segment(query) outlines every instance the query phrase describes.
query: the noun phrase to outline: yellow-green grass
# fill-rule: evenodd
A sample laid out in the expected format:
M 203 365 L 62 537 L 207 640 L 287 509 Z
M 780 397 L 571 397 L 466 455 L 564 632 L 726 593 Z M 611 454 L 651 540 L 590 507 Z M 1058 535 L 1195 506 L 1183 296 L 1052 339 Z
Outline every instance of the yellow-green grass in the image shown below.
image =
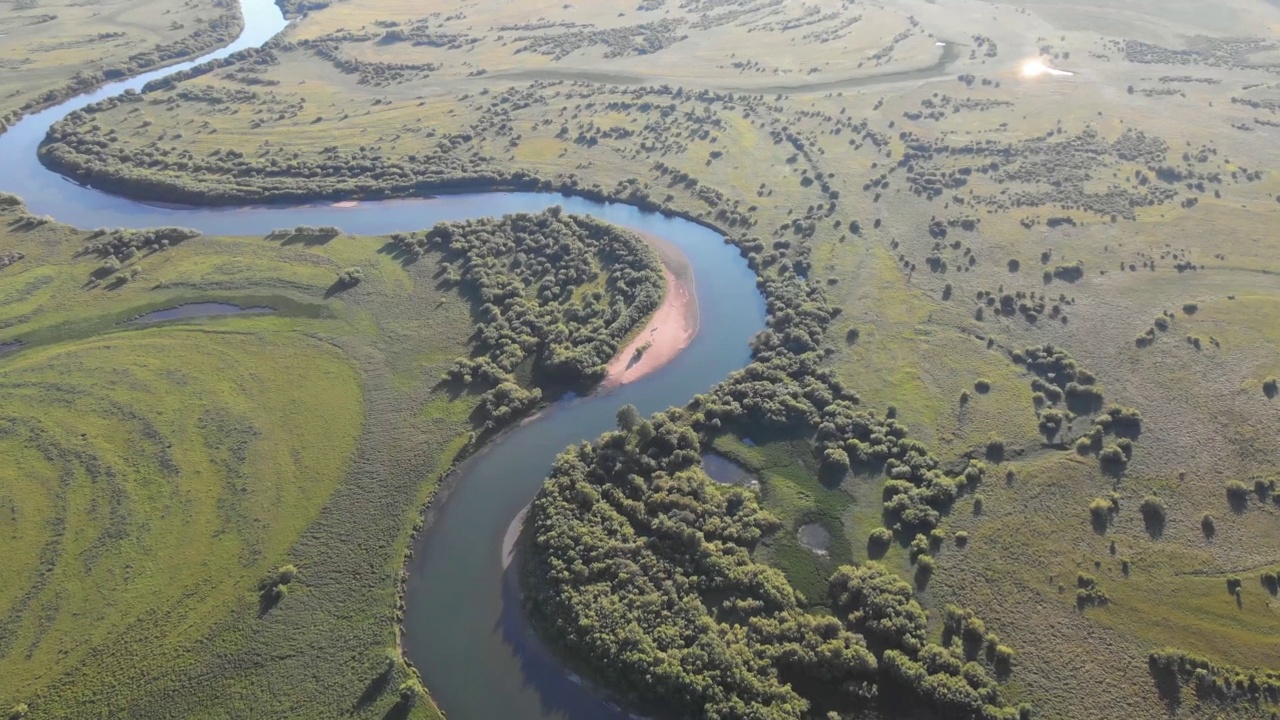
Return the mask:
M 15 461 L 0 468 L 6 514 L 3 532 L 15 541 L 3 557 L 4 656 L 0 663 L 7 694 L 32 698 L 70 668 L 100 665 L 94 675 L 105 681 L 118 661 L 151 664 L 157 655 L 155 628 L 163 628 L 166 643 L 190 644 L 240 604 L 272 566 L 280 563 L 347 472 L 363 418 L 358 375 L 334 348 L 296 333 L 280 333 L 241 320 L 214 328 L 150 328 L 31 349 L 4 362 L 0 393 L 0 417 L 5 425 L 2 455 Z M 111 648 L 110 662 L 102 663 L 93 651 Z
M 896 406 L 900 419 L 911 428 L 911 435 L 946 453 L 962 453 L 998 436 L 1012 449 L 1036 445 L 1039 441 L 1029 376 L 1012 363 L 1001 347 L 990 348 L 978 336 L 985 329 L 970 322 L 955 305 L 930 297 L 913 285 L 894 265 L 893 257 L 884 249 L 866 242 L 825 242 L 815 253 L 815 267 L 823 276 L 843 279 L 827 290 L 838 305 L 851 308 L 831 332 L 838 351 L 833 360 L 836 368 L 869 406 L 884 414 L 889 405 Z M 985 379 L 987 389 L 980 392 L 976 386 Z
M 8 4 L 0 23 L 0 116 L 72 80 L 77 73 L 121 64 L 133 54 L 182 40 L 207 25 L 209 20 L 228 11 L 211 0 L 167 0 L 159 3 L 140 0 L 126 0 L 105 5 L 64 0 L 29 2 Z
M 56 224 L 17 232 L 6 222 L 0 229 L 2 245 L 27 257 L 0 272 L 0 342 L 21 338 L 27 345 L 0 358 L 0 531 L 7 549 L 0 561 L 0 677 L 0 707 L 26 701 L 44 717 L 80 717 L 94 713 L 225 717 L 346 712 L 379 718 L 391 708 L 404 668 L 394 665 L 389 689 L 377 685 L 395 645 L 395 579 L 416 511 L 467 442 L 475 396 L 452 397 L 434 386 L 446 366 L 465 352 L 472 325 L 469 303 L 437 285 L 432 257 L 405 268 L 381 252 L 385 239 L 343 236 L 323 245 L 287 245 L 261 238 L 198 238 L 130 262 L 142 273 L 116 289 L 86 283 L 98 260 L 80 252 L 89 234 Z M 197 300 L 272 306 L 276 313 L 129 325 L 123 321 L 148 311 Z M 300 568 L 287 599 L 263 614 L 258 583 L 286 562 Z M 326 299 L 338 271 L 357 264 L 366 270 L 362 285 Z M 431 703 L 421 703 L 412 716 L 436 716 Z M 352 706 L 371 686 L 380 689 Z

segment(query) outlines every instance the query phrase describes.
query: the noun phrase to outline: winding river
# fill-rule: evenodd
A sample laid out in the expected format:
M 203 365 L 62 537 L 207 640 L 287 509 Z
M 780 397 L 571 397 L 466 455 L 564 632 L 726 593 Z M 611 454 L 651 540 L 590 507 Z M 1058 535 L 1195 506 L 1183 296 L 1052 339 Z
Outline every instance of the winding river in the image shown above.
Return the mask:
M 565 399 L 499 439 L 463 464 L 449 481 L 449 494 L 436 499 L 427 531 L 420 536 L 410 570 L 405 647 L 437 703 L 453 719 L 607 718 L 624 716 L 580 683 L 529 635 L 520 605 L 504 575 L 503 540 L 516 515 L 535 496 L 557 453 L 573 443 L 594 438 L 612 426 L 617 408 L 631 402 L 646 414 L 683 403 L 749 361 L 748 339 L 764 327 L 764 308 L 752 274 L 737 251 L 712 230 L 684 220 L 641 211 L 629 205 L 600 203 L 551 193 L 490 193 L 360 203 L 352 209 L 324 205 L 193 208 L 164 207 L 105 193 L 69 181 L 39 164 L 37 150 L 51 124 L 87 104 L 142 86 L 151 80 L 268 40 L 288 24 L 271 0 L 241 0 L 246 30 L 232 45 L 195 60 L 110 85 L 26 117 L 0 137 L 0 189 L 22 196 L 31 212 L 81 227 L 143 228 L 166 225 L 190 227 L 211 235 L 264 236 L 274 228 L 300 225 L 335 225 L 353 234 L 376 235 L 427 228 L 441 221 L 541 210 L 554 205 L 664 238 L 684 252 L 693 268 L 702 319 L 700 333 L 673 362 L 636 382 L 591 397 Z
M 246 29 L 233 44 L 195 60 L 111 84 L 25 118 L 0 137 L 0 190 L 21 195 L 32 213 L 81 227 L 144 228 L 165 225 L 187 226 L 211 235 L 265 235 L 274 228 L 300 225 L 335 225 L 355 234 L 376 235 L 427 228 L 441 221 L 541 210 L 553 205 L 665 238 L 686 254 L 693 269 L 701 318 L 700 331 L 688 348 L 667 365 L 636 382 L 587 397 L 565 399 L 500 438 L 461 465 L 429 513 L 429 526 L 417 541 L 408 584 L 405 651 L 418 668 L 436 701 L 449 717 L 461 719 L 622 718 L 627 716 L 569 674 L 529 633 L 504 555 L 504 538 L 518 513 L 534 497 L 556 454 L 573 443 L 593 438 L 613 426 L 616 409 L 630 402 L 646 414 L 685 402 L 749 362 L 748 339 L 764 327 L 764 308 L 753 275 L 737 252 L 712 230 L 684 220 L 638 210 L 633 207 L 547 193 L 487 193 L 361 203 L 352 209 L 324 205 L 191 208 L 164 207 L 109 194 L 68 181 L 40 165 L 36 151 L 51 124 L 88 104 L 142 86 L 150 80 L 265 42 L 288 25 L 272 0 L 241 0 Z M 945 62 L 931 72 L 945 74 Z

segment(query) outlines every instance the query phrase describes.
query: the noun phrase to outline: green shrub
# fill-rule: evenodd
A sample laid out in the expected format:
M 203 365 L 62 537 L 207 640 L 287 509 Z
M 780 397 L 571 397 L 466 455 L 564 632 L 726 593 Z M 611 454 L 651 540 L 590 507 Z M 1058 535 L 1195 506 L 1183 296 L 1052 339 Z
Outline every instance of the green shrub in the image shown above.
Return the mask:
M 1123 469 L 1127 464 L 1129 458 L 1122 447 L 1117 444 L 1110 444 L 1103 448 L 1099 453 L 1098 457 L 1100 462 L 1105 466 L 1118 469 Z
M 1187 302 L 1182 307 L 1183 312 L 1188 315 L 1194 315 L 1198 310 L 1198 304 L 1193 302 Z
M 997 644 L 995 647 L 995 661 L 997 665 L 1006 667 L 1011 665 L 1015 656 L 1013 649 L 1003 644 Z
M 886 528 L 882 527 L 872 530 L 869 536 L 869 543 L 875 546 L 886 547 L 893 541 L 893 532 Z
M 1263 390 L 1265 395 L 1269 398 L 1274 398 L 1278 395 L 1280 395 L 1280 380 L 1275 377 L 1268 377 L 1263 384 Z
M 25 703 L 19 702 L 10 709 L 8 716 L 10 720 L 22 720 L 29 714 L 29 706 Z
M 954 541 L 957 547 L 965 547 L 968 545 L 970 538 L 969 534 L 965 531 L 957 531 L 954 536 Z
M 1236 480 L 1231 480 L 1226 483 L 1226 493 L 1229 501 L 1234 507 L 1247 506 L 1249 499 L 1249 488 L 1242 481 Z
M 1267 571 L 1262 574 L 1261 579 L 1263 585 L 1270 594 L 1274 595 L 1280 593 L 1280 575 L 1273 571 Z
M 281 584 L 287 585 L 293 581 L 296 577 L 298 572 L 296 567 L 291 564 L 286 564 L 277 569 L 276 574 L 276 581 Z
M 403 708 L 411 708 L 423 701 L 428 696 L 420 681 L 415 678 L 410 678 L 399 685 L 398 689 L 399 703 Z
M 1216 533 L 1215 518 L 1207 512 L 1202 515 L 1201 522 L 1201 527 L 1203 535 L 1207 538 L 1212 538 Z
M 1161 526 L 1166 522 L 1167 514 L 1167 507 L 1164 501 L 1160 497 L 1154 496 L 1147 496 L 1142 502 L 1140 508 L 1141 513 L 1144 519 L 1147 523 Z
M 975 390 L 980 393 L 984 394 L 989 392 L 991 388 L 991 382 L 984 378 L 977 380 L 974 385 Z
M 363 281 L 364 277 L 364 272 L 362 268 L 358 267 L 353 267 L 342 270 L 338 274 L 338 284 L 344 287 L 353 287 Z
M 930 550 L 930 546 L 929 539 L 923 534 L 917 534 L 911 542 L 908 549 L 911 562 L 916 563 L 920 557 L 928 554 Z
M 1103 498 L 1096 498 L 1089 504 L 1089 509 L 1091 516 L 1093 525 L 1097 528 L 1105 529 L 1109 524 L 1111 514 L 1114 509 L 1111 502 Z

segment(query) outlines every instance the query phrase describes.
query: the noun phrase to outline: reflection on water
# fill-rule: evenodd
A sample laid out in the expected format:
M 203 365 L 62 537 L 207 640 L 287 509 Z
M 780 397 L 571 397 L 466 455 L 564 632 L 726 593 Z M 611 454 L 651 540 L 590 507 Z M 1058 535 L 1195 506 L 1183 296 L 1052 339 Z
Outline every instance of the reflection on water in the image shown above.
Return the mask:
M 263 306 L 257 306 L 245 308 L 233 304 L 210 302 L 202 303 L 189 303 L 166 309 L 154 311 L 132 319 L 127 322 L 133 324 L 152 323 L 178 319 L 201 317 L 246 314 L 262 314 L 274 312 L 272 308 Z

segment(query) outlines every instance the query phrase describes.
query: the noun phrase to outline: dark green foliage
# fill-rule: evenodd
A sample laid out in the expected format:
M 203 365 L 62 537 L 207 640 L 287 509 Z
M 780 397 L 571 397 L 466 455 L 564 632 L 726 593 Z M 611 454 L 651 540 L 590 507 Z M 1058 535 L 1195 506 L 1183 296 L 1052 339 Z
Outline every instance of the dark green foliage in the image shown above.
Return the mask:
M 28 704 L 19 702 L 10 709 L 8 716 L 9 720 L 22 720 L 27 717 L 29 710 Z
M 752 708 L 769 708 L 761 717 L 798 717 L 809 705 L 777 676 L 770 662 L 777 661 L 795 672 L 861 685 L 874 676 L 875 659 L 861 642 L 832 619 L 821 620 L 802 613 L 795 594 L 778 571 L 752 562 L 748 550 L 768 531 L 779 528 L 777 521 L 759 508 L 751 494 L 738 488 L 714 489 L 698 471 L 700 446 L 695 432 L 662 413 L 654 418 L 647 442 L 636 433 L 608 433 L 595 445 L 583 445 L 563 452 L 529 514 L 534 549 L 529 555 L 529 610 L 543 630 L 577 657 L 597 668 L 608 668 L 608 684 L 636 701 L 669 714 L 727 718 L 748 716 Z M 728 632 L 731 621 L 741 632 Z
M 1084 277 L 1084 269 L 1083 262 L 1080 261 L 1075 264 L 1069 265 L 1059 265 L 1054 268 L 1052 272 L 1054 278 L 1068 282 L 1075 282 Z
M 491 383 L 511 375 L 527 358 L 532 358 L 536 382 L 583 388 L 592 386 L 604 378 L 606 365 L 617 352 L 621 342 L 655 310 L 662 300 L 664 282 L 656 253 L 635 235 L 590 218 L 567 216 L 555 208 L 545 212 L 438 225 L 426 233 L 399 234 L 393 238 L 408 259 L 439 250 L 462 285 L 474 296 L 480 325 L 475 357 L 462 360 L 450 371 L 450 379 L 466 383 Z M 598 282 L 601 289 L 579 294 L 579 288 Z
M 349 288 L 357 285 L 364 280 L 364 272 L 362 268 L 358 267 L 351 267 L 343 270 L 339 272 L 337 282 L 340 286 Z
M 864 466 L 882 466 L 889 478 L 884 487 L 885 511 L 898 528 L 928 531 L 936 526 L 942 515 L 966 487 L 975 486 L 981 481 L 986 468 L 981 463 L 973 460 L 961 475 L 952 476 L 943 471 L 940 463 L 923 444 L 907 438 L 907 428 L 895 420 L 882 418 L 872 412 L 859 410 L 850 402 L 842 400 L 827 405 L 820 414 L 815 444 L 824 451 L 832 449 L 843 450 L 852 464 Z
M 1265 571 L 1261 576 L 1261 581 L 1264 587 L 1270 594 L 1275 595 L 1280 594 L 1280 576 L 1274 571 Z
M 268 577 L 259 583 L 259 611 L 264 613 L 277 605 L 287 597 L 289 592 L 289 586 L 299 573 L 294 565 L 288 564 L 279 568 Z
M 1049 408 L 1040 413 L 1039 424 L 1039 431 L 1049 439 L 1057 435 L 1067 420 L 1067 415 L 1061 410 Z
M 510 381 L 501 383 L 482 395 L 477 411 L 486 430 L 491 430 L 502 426 L 532 411 L 541 402 L 542 394 L 540 389 L 526 390 L 515 383 Z
M 616 415 L 616 422 L 619 430 L 626 432 L 633 430 L 640 421 L 641 418 L 635 406 L 628 404 L 619 409 Z
M 1266 397 L 1272 399 L 1280 395 L 1280 380 L 1274 377 L 1270 377 L 1265 380 L 1263 384 L 1263 390 Z
M 1094 419 L 1093 423 L 1105 432 L 1110 432 L 1126 438 L 1135 438 L 1141 433 L 1142 417 L 1140 411 L 1134 408 L 1123 407 L 1118 405 L 1109 406 L 1105 413 Z
M 1216 533 L 1216 525 L 1214 517 L 1208 513 L 1204 513 L 1201 519 L 1201 527 L 1203 536 L 1208 539 L 1212 539 Z
M 1099 452 L 1098 457 L 1100 462 L 1104 467 L 1112 469 L 1122 469 L 1128 464 L 1128 456 L 1120 446 L 1116 444 L 1110 444 L 1105 447 Z
M 743 489 L 714 486 L 699 470 L 701 446 L 688 411 L 673 410 L 637 424 L 634 431 L 607 433 L 595 444 L 583 444 L 562 454 L 530 512 L 531 549 L 525 570 L 529 610 L 539 627 L 615 690 L 642 707 L 662 716 L 714 718 L 802 718 L 816 705 L 854 708 L 871 701 L 882 683 L 904 683 L 922 703 L 954 712 L 956 717 L 992 718 L 1017 716 L 999 702 L 995 683 L 978 665 L 962 674 L 960 660 L 938 664 L 950 651 L 927 643 L 927 620 L 909 585 L 877 563 L 841 568 L 831 577 L 829 598 L 835 618 L 811 615 L 779 571 L 753 561 L 749 550 L 780 525 Z M 958 695 L 942 688 L 967 688 Z M 893 537 L 883 528 L 875 537 Z
M 1167 648 L 1150 653 L 1148 660 L 1149 670 L 1158 681 L 1175 685 L 1191 683 L 1193 689 L 1200 698 L 1224 702 L 1280 702 L 1280 670 L 1247 670 L 1227 665 L 1219 665 L 1202 657 L 1171 648 Z
M 1095 577 L 1087 573 L 1081 572 L 1077 576 L 1076 587 L 1077 585 L 1076 600 L 1077 608 L 1082 609 L 1093 606 L 1106 605 L 1109 601 L 1109 597 L 1100 588 Z
M 1163 499 L 1153 495 L 1145 497 L 1140 506 L 1140 511 L 1148 531 L 1153 534 L 1158 534 L 1163 528 L 1167 519 L 1167 507 Z
M 1244 482 L 1237 480 L 1231 480 L 1226 483 L 1226 494 L 1229 502 L 1233 509 L 1240 510 L 1248 507 L 1249 500 L 1249 488 Z
M 143 230 L 114 230 L 98 229 L 89 235 L 91 242 L 86 245 L 83 252 L 103 258 L 104 262 L 103 268 L 106 269 L 110 263 L 115 262 L 113 271 L 122 263 L 141 255 L 162 251 L 187 240 L 199 237 L 202 233 L 193 229 L 177 227 L 163 227 Z
M 1117 508 L 1112 501 L 1102 498 L 1096 498 L 1090 503 L 1089 508 L 1092 524 L 1095 530 L 1099 532 L 1104 532 L 1110 524 L 1112 515 L 1116 512 Z
M 915 655 L 927 644 L 927 617 L 915 597 L 910 585 L 879 563 L 869 562 L 857 567 L 846 566 L 838 569 L 830 579 L 831 608 L 843 617 L 848 628 L 863 636 L 869 647 L 877 651 L 896 649 Z

